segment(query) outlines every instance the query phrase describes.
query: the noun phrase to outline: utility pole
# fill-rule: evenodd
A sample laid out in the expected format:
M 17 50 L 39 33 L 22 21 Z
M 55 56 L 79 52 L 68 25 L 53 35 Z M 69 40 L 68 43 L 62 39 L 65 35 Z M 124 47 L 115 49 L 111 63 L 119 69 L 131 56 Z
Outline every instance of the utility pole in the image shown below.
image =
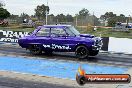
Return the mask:
M 76 26 L 78 26 L 78 14 L 76 14 Z
M 95 26 L 95 22 L 94 13 L 93 11 L 93 26 Z
M 48 0 L 47 0 L 47 4 L 46 13 L 46 26 L 48 22 Z
M 128 23 L 132 22 L 131 21 L 131 15 L 129 15 L 129 22 Z
M 129 14 L 127 21 L 127 25 L 126 25 L 128 29 L 128 27 L 130 22 L 130 18 L 131 16 Z

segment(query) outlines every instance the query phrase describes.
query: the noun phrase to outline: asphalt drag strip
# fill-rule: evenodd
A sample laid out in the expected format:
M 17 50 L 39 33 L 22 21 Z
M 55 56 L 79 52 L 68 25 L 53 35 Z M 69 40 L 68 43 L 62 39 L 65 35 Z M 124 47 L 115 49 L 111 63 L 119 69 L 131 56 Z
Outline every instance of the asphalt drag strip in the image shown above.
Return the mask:
M 4 77 L 0 77 L 0 88 L 72 88 L 74 87 L 64 86 L 66 85 L 62 85 L 56 84 L 58 85 L 49 83 L 43 82 L 37 82 L 22 80 L 14 78 Z
M 94 57 L 90 57 L 86 59 L 80 60 L 76 58 L 74 53 L 67 53 L 63 52 L 65 53 L 60 52 L 62 53 L 56 52 L 52 54 L 54 55 L 44 55 L 46 54 L 39 55 L 35 56 L 37 55 L 31 55 L 28 50 L 20 48 L 19 46 L 1 46 L 0 49 L 0 53 L 3 54 L 8 55 L 23 56 L 27 57 L 40 58 L 54 59 L 59 60 L 77 61 L 91 63 L 98 63 L 96 64 L 101 63 L 111 65 L 124 66 L 128 67 L 132 67 L 132 55 L 117 54 L 105 53 L 98 53 L 100 54 Z

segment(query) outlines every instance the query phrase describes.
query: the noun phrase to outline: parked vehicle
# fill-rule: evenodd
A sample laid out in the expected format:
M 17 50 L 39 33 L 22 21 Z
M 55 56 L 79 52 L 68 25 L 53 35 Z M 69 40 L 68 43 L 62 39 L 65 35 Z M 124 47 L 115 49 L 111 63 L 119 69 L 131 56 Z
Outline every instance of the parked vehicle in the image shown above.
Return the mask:
M 4 20 L 0 20 L 0 26 L 8 26 L 8 21 Z
M 102 45 L 102 41 L 100 37 L 96 37 L 92 35 L 88 34 L 80 34 L 73 26 L 69 25 L 47 25 L 43 26 L 40 26 L 29 35 L 19 39 L 18 41 L 19 45 L 23 48 L 29 49 L 29 51 L 33 54 L 41 54 L 42 52 L 43 51 L 48 54 L 54 52 L 52 51 L 59 52 L 75 52 L 75 53 L 77 57 L 82 59 L 87 57 L 90 56 L 94 56 L 98 54 L 100 49 L 101 49 Z
M 116 26 L 112 28 L 114 32 L 115 31 L 123 31 L 128 32 L 131 28 L 132 30 L 132 23 L 124 23 L 118 22 L 114 25 Z

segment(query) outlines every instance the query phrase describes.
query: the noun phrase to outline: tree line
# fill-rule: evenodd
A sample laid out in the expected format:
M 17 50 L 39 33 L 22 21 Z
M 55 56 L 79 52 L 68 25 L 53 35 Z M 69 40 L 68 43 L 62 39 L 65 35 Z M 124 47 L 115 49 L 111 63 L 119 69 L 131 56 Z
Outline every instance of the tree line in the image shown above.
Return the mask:
M 127 17 L 123 14 L 121 14 L 118 16 L 119 15 L 112 13 L 114 12 L 106 12 L 105 14 L 100 16 L 100 20 L 101 19 L 105 21 L 108 21 L 108 26 L 113 26 L 111 27 L 116 26 L 114 25 L 118 22 L 124 23 L 129 22 L 131 22 L 131 17 L 129 17 L 131 16 Z
M 37 20 L 43 21 L 45 19 L 46 15 L 46 13 L 47 13 L 50 20 L 54 22 L 56 23 L 61 22 L 76 22 L 84 24 L 91 23 L 93 25 L 100 25 L 100 20 L 105 21 L 109 22 L 108 23 L 108 26 L 113 26 L 117 23 L 115 22 L 130 22 L 131 17 L 130 19 L 130 17 L 126 17 L 124 14 L 120 14 L 118 17 L 118 15 L 113 13 L 114 12 L 107 12 L 103 15 L 100 16 L 100 18 L 97 18 L 94 14 L 90 14 L 88 10 L 84 8 L 77 13 L 79 14 L 77 14 L 74 16 L 73 16 L 69 14 L 65 15 L 62 13 L 55 16 L 54 14 L 49 14 L 50 8 L 47 6 L 43 4 L 42 5 L 38 5 L 35 9 L 34 12 L 35 10 L 35 14 L 30 16 L 28 14 L 24 13 L 23 13 L 19 16 L 23 19 L 31 17 L 32 18 L 37 18 Z M 13 19 L 14 18 L 17 16 L 12 14 L 11 16 L 10 14 L 7 10 L 3 8 L 4 5 L 1 1 L 0 4 L 0 20 L 2 20 L 8 18 L 8 17 Z M 51 19 L 52 17 L 52 20 Z

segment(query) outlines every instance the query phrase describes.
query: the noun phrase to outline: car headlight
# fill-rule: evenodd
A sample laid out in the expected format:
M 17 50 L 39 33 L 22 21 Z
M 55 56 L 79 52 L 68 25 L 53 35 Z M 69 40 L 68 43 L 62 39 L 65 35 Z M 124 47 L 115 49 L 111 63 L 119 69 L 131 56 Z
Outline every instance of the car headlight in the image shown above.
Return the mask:
M 94 45 L 101 46 L 102 46 L 103 42 L 102 44 L 102 38 L 98 37 L 94 37 L 96 38 L 93 38 L 94 42 Z

